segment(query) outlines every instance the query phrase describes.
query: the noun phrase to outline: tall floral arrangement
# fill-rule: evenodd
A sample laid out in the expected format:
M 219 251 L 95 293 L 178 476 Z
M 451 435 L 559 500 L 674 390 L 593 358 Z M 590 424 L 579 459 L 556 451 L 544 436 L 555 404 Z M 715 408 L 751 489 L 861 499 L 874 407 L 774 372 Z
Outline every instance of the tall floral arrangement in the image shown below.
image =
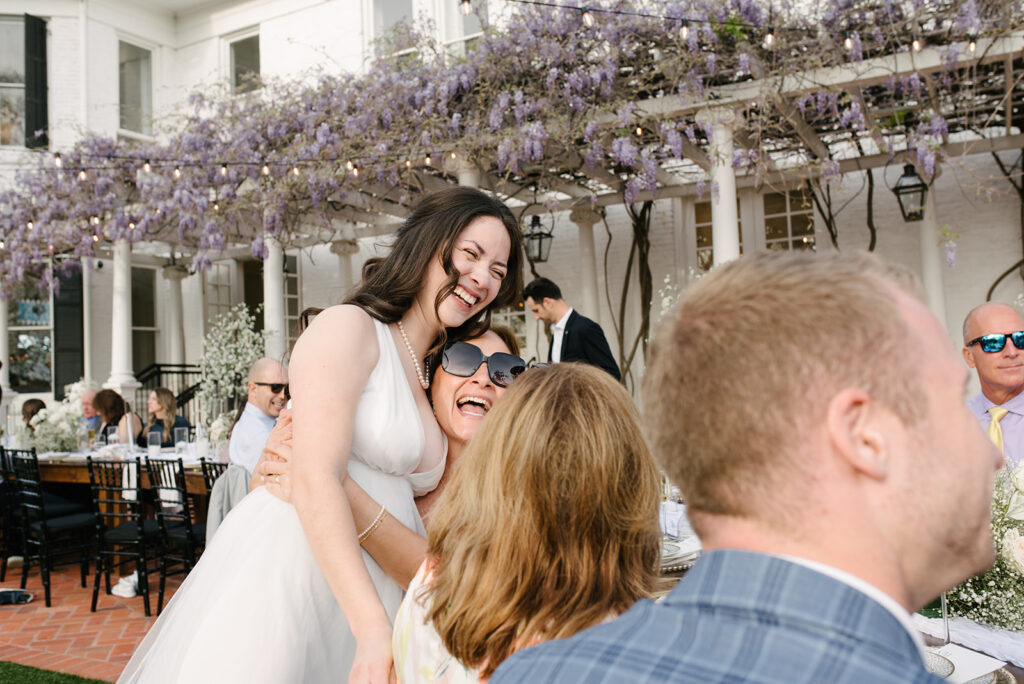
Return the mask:
M 35 447 L 39 453 L 59 451 L 67 452 L 74 451 L 78 446 L 78 435 L 82 422 L 82 396 L 88 388 L 82 380 L 65 387 L 65 399 L 61 402 L 41 410 L 33 417 L 31 423 L 33 431 L 27 434 L 29 445 Z
M 983 624 L 1002 629 L 1024 630 L 1024 465 L 1008 465 L 997 474 L 993 496 L 991 525 L 996 551 L 996 561 L 989 570 L 968 580 L 948 594 L 951 613 L 966 617 Z
M 244 304 L 239 304 L 215 319 L 203 342 L 203 352 L 198 364 L 200 368 L 201 378 L 197 396 L 208 426 L 212 421 L 212 417 L 222 413 L 246 395 L 246 379 L 249 367 L 265 354 L 265 336 L 256 330 L 256 320 Z

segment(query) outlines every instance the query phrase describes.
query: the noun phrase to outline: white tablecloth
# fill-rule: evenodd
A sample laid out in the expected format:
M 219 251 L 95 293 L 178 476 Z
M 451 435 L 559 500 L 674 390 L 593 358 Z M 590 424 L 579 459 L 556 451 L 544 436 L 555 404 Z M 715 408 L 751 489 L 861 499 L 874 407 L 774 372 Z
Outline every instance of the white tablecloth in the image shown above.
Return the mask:
M 996 629 L 985 626 L 963 617 L 949 618 L 950 640 L 956 643 L 1024 668 L 1024 632 L 1020 632 Z M 941 618 L 927 618 L 919 614 L 913 614 L 914 626 L 921 632 L 940 639 L 944 638 L 943 622 Z

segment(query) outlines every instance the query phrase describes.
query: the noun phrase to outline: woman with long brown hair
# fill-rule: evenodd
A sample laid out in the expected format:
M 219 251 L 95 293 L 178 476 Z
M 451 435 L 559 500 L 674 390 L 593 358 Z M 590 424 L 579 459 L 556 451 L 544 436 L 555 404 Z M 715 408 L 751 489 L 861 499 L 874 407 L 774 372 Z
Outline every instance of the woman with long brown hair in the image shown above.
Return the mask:
M 447 341 L 477 336 L 489 326 L 491 307 L 509 304 L 521 287 L 521 235 L 509 208 L 484 193 L 470 188 L 453 188 L 424 198 L 403 224 L 387 257 L 366 264 L 362 283 L 344 304 L 321 311 L 296 343 L 288 370 L 293 406 L 293 505 L 277 499 L 263 487 L 255 490 L 230 512 L 200 560 L 134 655 L 120 681 L 162 681 L 335 682 L 348 675 L 350 681 L 386 682 L 392 677 L 391 619 L 401 600 L 402 590 L 358 545 L 389 515 L 418 532 L 424 530 L 413 497 L 436 484 L 444 469 L 444 442 L 426 396 L 429 374 L 425 360 Z M 356 529 L 343 486 L 348 476 L 382 505 L 374 523 L 366 529 Z
M 619 614 L 655 588 L 660 550 L 658 511 L 660 496 L 659 473 L 643 438 L 635 405 L 624 389 L 603 371 L 583 364 L 562 364 L 528 371 L 515 381 L 478 430 L 432 515 L 427 559 L 412 583 L 396 617 L 393 643 L 396 668 L 400 681 L 461 682 L 486 680 L 513 651 L 545 640 L 564 638 Z
M 182 416 L 177 415 L 176 399 L 174 394 L 169 388 L 159 387 L 150 392 L 147 402 L 148 421 L 144 429 L 138 434 L 138 444 L 143 447 L 147 446 L 149 434 L 155 432 L 160 434 L 161 447 L 174 447 L 173 428 L 191 428 L 188 420 Z

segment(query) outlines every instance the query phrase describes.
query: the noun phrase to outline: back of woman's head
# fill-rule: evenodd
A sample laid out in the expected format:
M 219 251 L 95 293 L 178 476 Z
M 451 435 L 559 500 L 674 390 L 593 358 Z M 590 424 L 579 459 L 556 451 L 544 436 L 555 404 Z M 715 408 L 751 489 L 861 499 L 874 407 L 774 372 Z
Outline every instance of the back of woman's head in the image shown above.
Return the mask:
M 118 423 L 126 411 L 124 399 L 116 391 L 109 389 L 103 389 L 96 394 L 92 401 L 93 406 L 105 424 L 114 425 Z
M 388 256 L 369 260 L 364 264 L 362 282 L 344 302 L 359 306 L 376 319 L 388 324 L 399 320 L 412 303 L 425 279 L 426 271 L 432 260 L 439 256 L 449 280 L 436 297 L 435 309 L 445 297 L 453 293 L 458 283 L 459 275 L 452 263 L 452 252 L 457 238 L 470 222 L 481 216 L 491 216 L 501 220 L 510 237 L 510 251 L 507 262 L 507 274 L 492 305 L 446 336 L 451 339 L 466 339 L 483 333 L 489 325 L 491 308 L 504 306 L 513 302 L 522 287 L 522 240 L 520 228 L 512 213 L 502 202 L 475 188 L 457 186 L 428 195 L 419 203 L 396 233 L 396 237 Z
M 560 364 L 523 373 L 493 408 L 470 443 L 432 517 L 428 553 L 438 563 L 429 589 L 430 617 L 450 653 L 470 667 L 482 667 L 487 675 L 514 650 L 537 640 L 563 638 L 622 611 L 654 588 L 659 556 L 659 475 L 642 435 L 635 405 L 624 389 L 602 370 L 579 364 Z

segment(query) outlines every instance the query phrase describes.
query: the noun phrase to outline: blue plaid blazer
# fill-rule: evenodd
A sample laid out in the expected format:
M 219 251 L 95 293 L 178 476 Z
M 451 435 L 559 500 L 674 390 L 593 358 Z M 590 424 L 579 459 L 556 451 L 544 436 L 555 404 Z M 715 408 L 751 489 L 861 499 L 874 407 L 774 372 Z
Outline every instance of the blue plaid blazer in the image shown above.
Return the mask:
M 832 578 L 781 558 L 741 551 L 727 550 L 706 553 L 661 604 L 643 599 L 616 620 L 590 628 L 570 638 L 549 642 L 515 653 L 497 669 L 491 684 L 561 682 L 755 682 L 765 684 L 941 684 L 943 680 L 927 672 L 912 638 L 893 615 L 868 596 Z

